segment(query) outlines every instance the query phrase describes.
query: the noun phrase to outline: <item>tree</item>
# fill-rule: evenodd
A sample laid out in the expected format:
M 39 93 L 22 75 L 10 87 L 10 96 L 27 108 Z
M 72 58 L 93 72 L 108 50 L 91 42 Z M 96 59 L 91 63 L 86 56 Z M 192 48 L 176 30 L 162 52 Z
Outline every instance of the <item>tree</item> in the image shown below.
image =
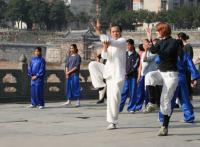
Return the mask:
M 42 0 L 31 0 L 29 1 L 30 7 L 29 12 L 29 16 L 33 23 L 38 24 L 40 29 L 45 27 L 46 24 L 44 24 L 48 21 L 47 18 L 48 20 L 49 10 L 48 3 Z
M 134 28 L 133 24 L 137 23 L 137 13 L 134 11 L 120 11 L 120 12 L 112 16 L 111 21 L 113 23 L 118 24 L 124 28 L 125 29 L 130 29 L 130 30 L 134 29 Z
M 192 14 L 194 19 L 192 23 L 193 26 L 197 28 L 198 27 L 200 27 L 200 5 L 198 6 L 193 9 L 193 14 Z
M 70 11 L 68 9 L 67 7 L 63 1 L 55 0 L 57 1 L 54 1 L 50 7 L 49 16 L 49 21 L 51 28 L 58 29 L 58 30 L 62 30 L 62 29 L 67 22 L 66 17 L 67 16 L 66 13 Z
M 8 9 L 7 14 L 10 20 L 13 22 L 17 21 L 18 22 L 18 26 L 20 21 L 27 23 L 28 26 L 28 24 L 32 24 L 32 23 L 28 15 L 29 9 L 30 9 L 30 5 L 29 5 L 28 1 L 24 0 L 11 0 L 8 5 Z M 29 29 L 29 26 L 28 27 Z
M 118 14 L 116 13 L 120 13 L 120 11 L 124 11 L 126 8 L 126 2 L 125 0 L 121 1 L 123 0 L 100 0 L 100 19 L 103 23 L 104 24 L 102 25 L 109 26 L 110 22 L 111 24 L 112 16 Z
M 5 18 L 6 18 L 5 13 L 7 10 L 7 4 L 4 0 L 0 0 L 0 25 L 3 25 Z

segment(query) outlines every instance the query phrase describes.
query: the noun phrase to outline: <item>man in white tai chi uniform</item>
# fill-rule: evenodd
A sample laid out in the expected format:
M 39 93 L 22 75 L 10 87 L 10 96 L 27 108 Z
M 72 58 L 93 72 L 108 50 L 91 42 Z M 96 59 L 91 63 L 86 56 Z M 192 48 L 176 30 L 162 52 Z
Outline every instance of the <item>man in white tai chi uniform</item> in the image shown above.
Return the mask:
M 116 124 L 118 123 L 119 103 L 120 103 L 121 91 L 125 77 L 126 53 L 126 39 L 122 38 L 121 35 L 122 30 L 120 26 L 116 25 L 112 25 L 110 28 L 110 36 L 101 33 L 100 25 L 99 21 L 97 21 L 97 25 L 94 25 L 95 31 L 100 35 L 100 39 L 103 45 L 102 52 L 101 54 L 102 58 L 107 59 L 107 61 L 105 65 L 96 61 L 91 62 L 89 65 L 89 69 L 93 86 L 96 88 L 102 88 L 107 87 L 107 120 L 109 123 L 107 130 L 116 129 Z M 107 83 L 104 83 L 103 79 L 105 79 Z

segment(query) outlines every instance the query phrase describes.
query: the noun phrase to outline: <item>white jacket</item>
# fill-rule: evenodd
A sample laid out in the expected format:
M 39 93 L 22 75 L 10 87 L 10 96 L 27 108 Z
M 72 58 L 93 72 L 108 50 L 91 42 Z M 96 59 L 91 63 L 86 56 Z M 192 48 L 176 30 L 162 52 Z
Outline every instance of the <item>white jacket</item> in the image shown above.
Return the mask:
M 100 38 L 102 42 L 107 41 L 109 40 L 110 44 L 107 50 L 107 52 L 102 52 L 102 58 L 107 59 L 107 61 L 104 67 L 103 76 L 105 79 L 112 78 L 116 81 L 116 83 L 123 81 L 125 79 L 126 67 L 126 39 L 124 38 L 120 38 L 116 40 L 112 39 L 111 38 L 107 36 L 107 39 L 105 36 L 101 35 Z M 106 40 L 103 40 L 104 39 Z

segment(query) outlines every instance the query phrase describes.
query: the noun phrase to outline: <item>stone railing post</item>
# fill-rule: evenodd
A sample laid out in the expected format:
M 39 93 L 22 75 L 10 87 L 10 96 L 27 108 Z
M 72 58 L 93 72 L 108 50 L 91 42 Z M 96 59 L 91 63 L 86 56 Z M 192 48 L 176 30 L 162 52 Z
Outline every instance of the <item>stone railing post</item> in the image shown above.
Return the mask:
M 19 67 L 21 70 L 21 79 L 20 77 L 21 83 L 21 89 L 20 94 L 25 98 L 30 95 L 29 92 L 30 92 L 30 88 L 29 84 L 30 86 L 30 81 L 27 74 L 28 74 L 28 68 L 27 59 L 25 55 L 23 54 L 22 54 L 19 59 Z

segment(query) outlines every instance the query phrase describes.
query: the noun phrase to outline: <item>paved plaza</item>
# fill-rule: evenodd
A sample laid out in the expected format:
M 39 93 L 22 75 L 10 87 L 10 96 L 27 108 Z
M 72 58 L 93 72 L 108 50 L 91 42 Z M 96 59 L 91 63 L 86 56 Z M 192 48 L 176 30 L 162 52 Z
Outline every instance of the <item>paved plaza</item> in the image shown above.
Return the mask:
M 128 113 L 125 111 L 119 115 L 119 129 L 109 131 L 105 129 L 108 125 L 106 121 L 106 105 L 96 105 L 94 100 L 88 100 L 82 101 L 80 108 L 71 107 L 69 108 L 61 106 L 62 102 L 50 103 L 46 103 L 46 109 L 40 110 L 36 108 L 30 109 L 27 108 L 28 104 L 0 104 L 0 147 L 132 147 L 136 146 L 143 147 L 192 147 L 200 147 L 200 97 L 195 97 L 193 102 L 195 107 L 196 120 L 194 124 L 182 123 L 182 112 L 178 109 L 175 110 L 170 123 L 169 136 L 161 137 L 156 136 L 160 123 L 157 121 L 158 117 L 157 112 L 148 114 L 144 114 L 140 112 L 133 114 Z

